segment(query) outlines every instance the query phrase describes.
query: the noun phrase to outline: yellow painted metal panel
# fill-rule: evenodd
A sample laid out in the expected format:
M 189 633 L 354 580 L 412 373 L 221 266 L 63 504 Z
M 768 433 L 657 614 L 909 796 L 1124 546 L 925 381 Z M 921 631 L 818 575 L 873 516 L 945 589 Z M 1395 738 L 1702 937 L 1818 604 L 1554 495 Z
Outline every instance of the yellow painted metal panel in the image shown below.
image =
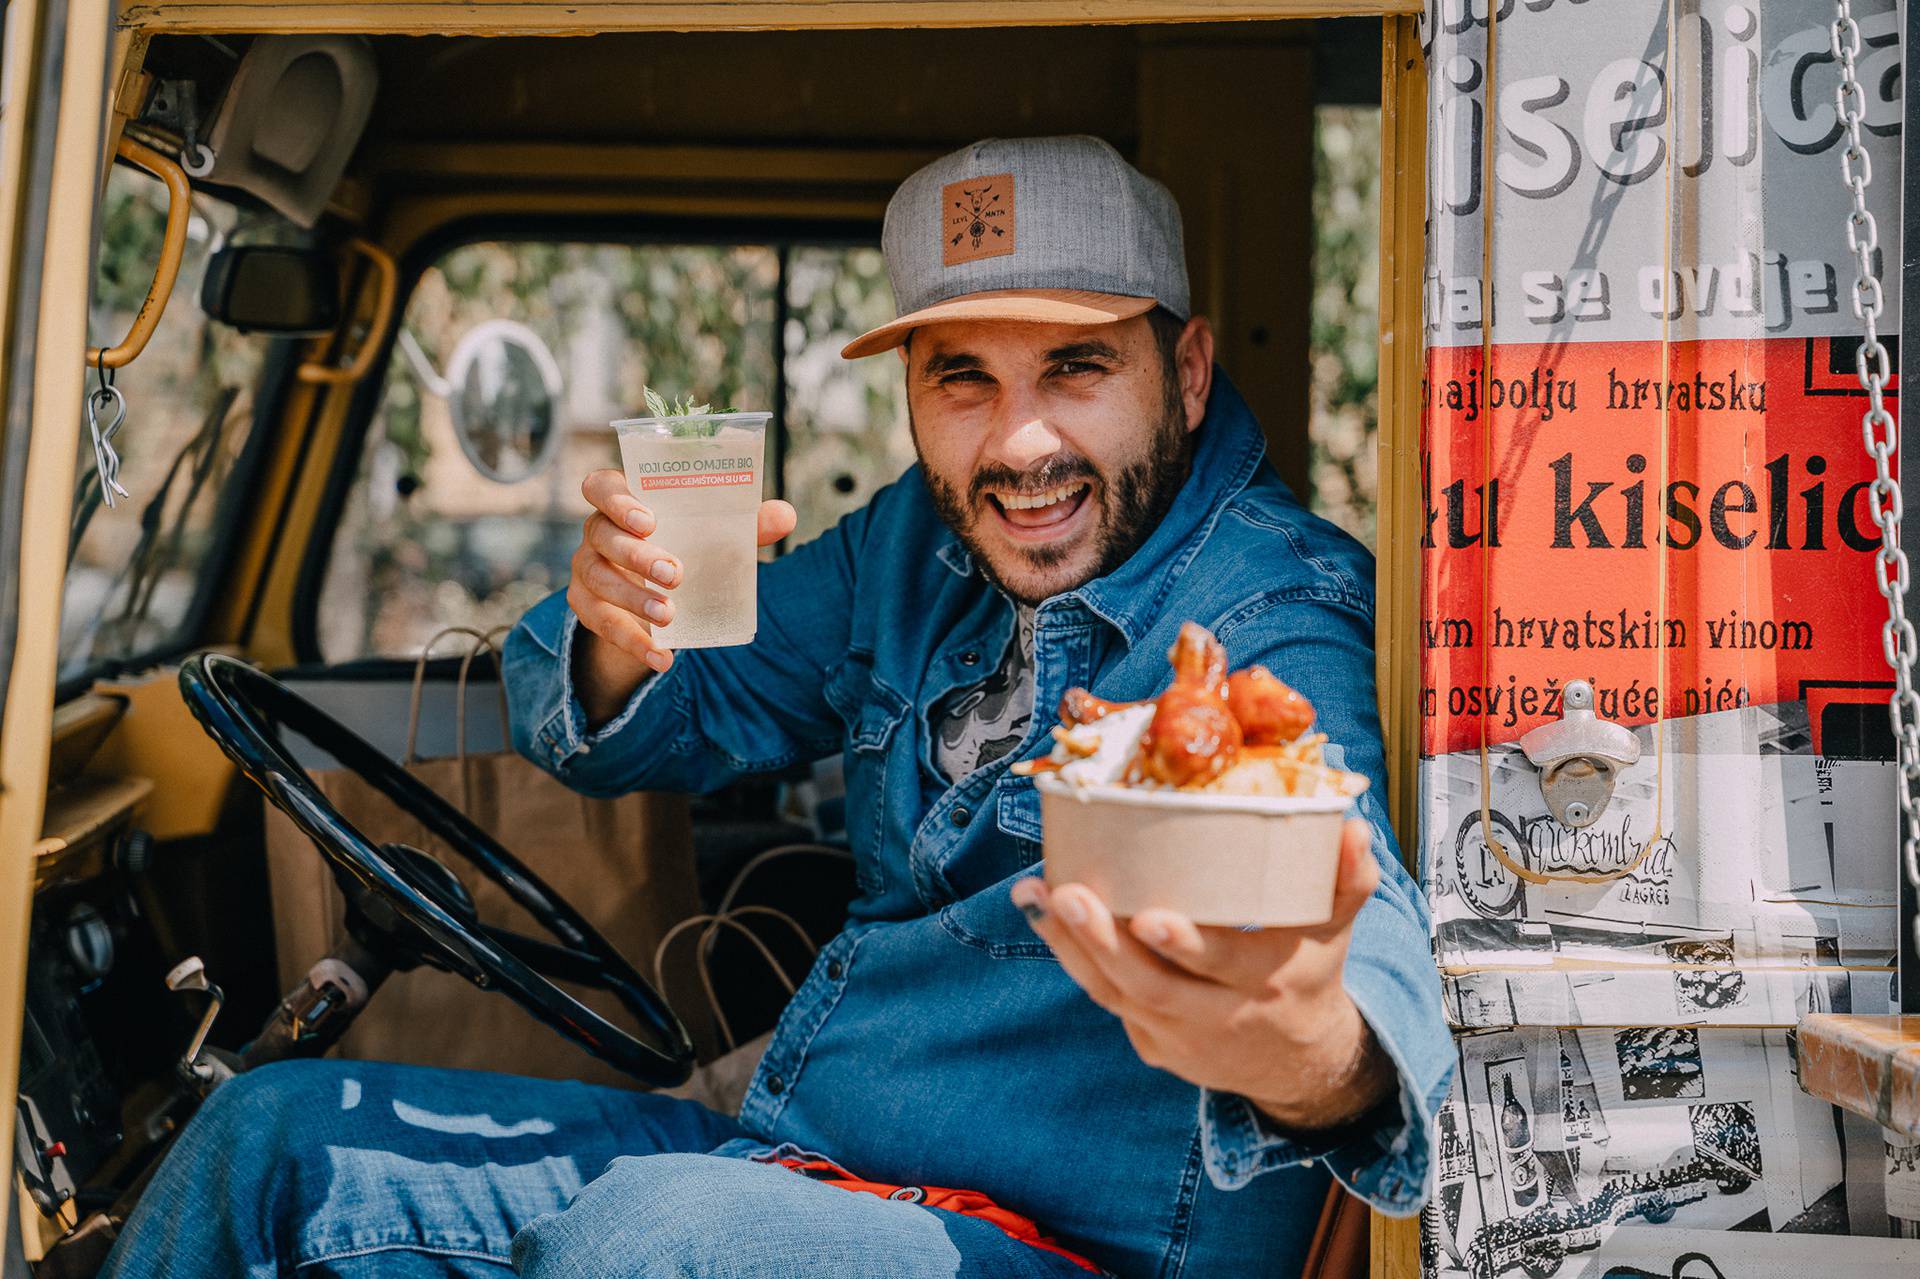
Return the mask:
M 1144 47 L 1139 62 L 1137 164 L 1170 189 L 1181 210 L 1194 309 L 1212 322 L 1218 359 L 1266 432 L 1269 462 L 1295 493 L 1311 492 L 1310 442 L 1303 425 L 1309 418 L 1311 366 L 1306 358 L 1274 358 L 1277 352 L 1306 352 L 1311 334 L 1312 289 L 1302 286 L 1301 265 L 1314 255 L 1312 184 L 1298 179 L 1313 168 L 1312 50 L 1304 46 L 1237 39 L 1230 29 L 1209 28 L 1205 37 Z M 1197 83 L 1212 86 L 1206 94 L 1193 91 Z
M 0 571 L 19 573 L 18 635 L 0 730 L 0 975 L 0 1099 L 10 1113 L 16 1090 L 34 849 L 41 835 L 49 762 L 60 606 L 83 390 L 80 358 L 85 351 L 91 236 L 102 154 L 111 18 L 108 0 L 67 0 L 59 69 L 62 91 L 53 122 L 55 147 L 40 279 L 34 353 L 34 391 L 31 420 L 5 423 L 0 429 L 30 429 L 19 564 L 0 566 Z M 26 88 L 55 68 L 29 66 L 39 48 L 37 38 L 21 38 L 36 29 L 45 6 L 17 2 L 9 7 L 6 78 L 9 95 L 0 152 L 6 156 L 0 187 L 9 191 L 1 227 L 8 263 L 17 265 L 22 211 L 34 202 L 18 180 L 26 142 L 47 120 L 23 120 Z M 20 280 L 11 270 L 0 286 L 0 309 L 10 310 Z M 0 1230 L 11 1204 L 0 1196 Z
M 11 349 L 13 319 L 24 202 L 27 195 L 25 180 L 28 125 L 32 119 L 31 102 L 37 91 L 39 71 L 31 55 L 37 43 L 42 6 L 32 0 L 9 5 L 5 12 L 5 28 L 0 33 L 0 50 L 4 50 L 4 69 L 0 76 L 5 91 L 0 97 L 0 238 L 5 250 L 0 252 L 0 393 L 12 384 L 12 370 L 4 366 L 5 352 Z
M 126 701 L 125 714 L 92 760 L 94 770 L 104 775 L 149 778 L 157 787 L 142 816 L 143 827 L 158 841 L 206 835 L 215 829 L 238 777 L 236 768 L 195 721 L 182 696 L 174 669 L 165 667 L 158 673 L 98 683 L 94 690 Z
M 1098 7 L 1074 0 L 980 0 L 969 5 L 923 0 L 726 0 L 702 4 L 687 0 L 633 0 L 571 4 L 558 0 L 362 0 L 358 3 L 292 4 L 269 0 L 150 0 L 125 7 L 122 23 L 145 32 L 374 33 L 491 35 L 587 34 L 601 31 L 1073 25 L 1161 22 L 1203 22 L 1418 13 L 1421 0 L 1105 0 Z
M 10 366 L 21 261 L 25 207 L 29 205 L 27 147 L 33 132 L 47 124 L 35 121 L 32 104 L 41 90 L 37 80 L 46 69 L 37 66 L 33 53 L 40 45 L 45 6 L 34 0 L 15 0 L 5 11 L 0 50 L 4 51 L 0 99 L 0 405 L 6 404 L 18 371 Z M 15 790 L 13 802 L 0 792 L 0 812 L 7 820 L 0 830 L 11 836 L 0 843 L 0 972 L 10 976 L 0 983 L 0 1100 L 11 1114 L 17 1089 L 24 993 L 24 959 L 32 893 L 33 851 L 39 817 L 25 812 L 28 807 Z M 0 1193 L 0 1239 L 5 1237 L 8 1215 L 16 1200 L 26 1205 L 24 1182 L 15 1193 Z M 0 440 L 4 440 L 5 418 L 0 415 Z
M 367 170 L 376 175 L 398 174 L 414 179 L 493 179 L 590 180 L 596 183 L 724 183 L 734 187 L 774 184 L 843 191 L 851 185 L 873 186 L 882 191 L 881 206 L 898 182 L 943 153 L 940 148 L 627 144 L 476 141 L 372 144 L 367 159 Z
M 1420 463 L 1423 356 L 1422 282 L 1425 256 L 1426 70 L 1413 17 L 1385 20 L 1382 52 L 1380 293 L 1376 645 L 1378 692 L 1387 767 L 1389 813 L 1409 867 L 1418 875 L 1419 654 L 1420 548 L 1424 505 L 1420 485 Z M 1381 1279 L 1420 1279 L 1418 1219 L 1394 1219 L 1373 1214 L 1370 1271 Z
M 1370 1275 L 1375 1279 L 1421 1279 L 1422 1275 L 1418 1252 L 1419 1225 L 1417 1217 L 1391 1218 L 1375 1213 L 1371 1220 L 1371 1255 Z
M 1415 829 L 1419 741 L 1418 718 L 1420 567 L 1423 507 L 1420 485 L 1421 390 L 1423 371 L 1422 277 L 1425 251 L 1426 75 L 1414 18 L 1392 18 L 1384 23 L 1381 131 L 1378 494 L 1376 652 L 1378 691 L 1389 780 L 1387 800 L 1390 816 L 1410 867 L 1417 869 Z

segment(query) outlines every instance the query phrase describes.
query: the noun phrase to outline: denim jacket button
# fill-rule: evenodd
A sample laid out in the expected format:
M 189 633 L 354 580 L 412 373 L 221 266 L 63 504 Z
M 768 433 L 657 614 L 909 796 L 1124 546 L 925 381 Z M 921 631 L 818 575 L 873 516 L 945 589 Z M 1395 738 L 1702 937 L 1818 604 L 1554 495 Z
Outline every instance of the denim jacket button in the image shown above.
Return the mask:
M 767 1076 L 765 1087 L 769 1094 L 777 1096 L 784 1092 L 785 1082 L 781 1075 L 774 1073 Z
M 831 960 L 826 967 L 826 975 L 830 981 L 839 981 L 845 972 L 842 963 L 838 960 Z
M 981 654 L 976 650 L 968 650 L 960 654 L 959 659 L 962 664 L 969 667 L 977 665 L 981 659 Z
M 970 823 L 972 815 L 970 810 L 964 806 L 957 806 L 951 812 L 950 819 L 955 828 L 965 828 Z

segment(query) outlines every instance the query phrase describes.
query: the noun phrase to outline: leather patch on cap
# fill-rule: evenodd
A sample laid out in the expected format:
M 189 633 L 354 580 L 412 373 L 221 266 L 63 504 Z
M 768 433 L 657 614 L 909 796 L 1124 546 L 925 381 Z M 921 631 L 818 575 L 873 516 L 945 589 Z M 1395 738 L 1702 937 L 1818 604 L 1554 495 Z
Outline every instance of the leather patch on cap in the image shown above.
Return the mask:
M 1008 173 L 948 183 L 942 190 L 941 234 L 943 265 L 949 267 L 1015 252 L 1014 175 Z

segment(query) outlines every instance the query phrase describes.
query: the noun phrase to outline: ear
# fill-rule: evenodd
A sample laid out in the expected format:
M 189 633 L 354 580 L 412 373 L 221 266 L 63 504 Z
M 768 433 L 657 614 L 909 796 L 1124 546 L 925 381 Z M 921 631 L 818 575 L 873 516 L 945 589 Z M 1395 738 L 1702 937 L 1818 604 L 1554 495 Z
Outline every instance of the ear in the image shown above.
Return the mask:
M 1215 343 L 1209 322 L 1204 316 L 1196 314 L 1187 323 L 1176 345 L 1175 360 L 1189 432 L 1197 429 L 1204 417 L 1210 394 L 1212 372 L 1214 368 Z

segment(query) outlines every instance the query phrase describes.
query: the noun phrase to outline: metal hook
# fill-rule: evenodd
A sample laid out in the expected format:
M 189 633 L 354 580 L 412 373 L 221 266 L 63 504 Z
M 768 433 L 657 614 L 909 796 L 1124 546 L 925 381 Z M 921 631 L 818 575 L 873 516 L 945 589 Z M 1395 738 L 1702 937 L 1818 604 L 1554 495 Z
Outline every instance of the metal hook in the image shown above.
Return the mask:
M 125 396 L 105 373 L 104 366 L 101 370 L 101 384 L 86 397 L 85 405 L 103 503 L 111 509 L 116 505 L 116 497 L 130 497 L 130 493 L 118 483 L 121 460 L 112 442 L 127 416 Z M 101 415 L 109 407 L 114 411 L 111 420 L 102 425 Z

